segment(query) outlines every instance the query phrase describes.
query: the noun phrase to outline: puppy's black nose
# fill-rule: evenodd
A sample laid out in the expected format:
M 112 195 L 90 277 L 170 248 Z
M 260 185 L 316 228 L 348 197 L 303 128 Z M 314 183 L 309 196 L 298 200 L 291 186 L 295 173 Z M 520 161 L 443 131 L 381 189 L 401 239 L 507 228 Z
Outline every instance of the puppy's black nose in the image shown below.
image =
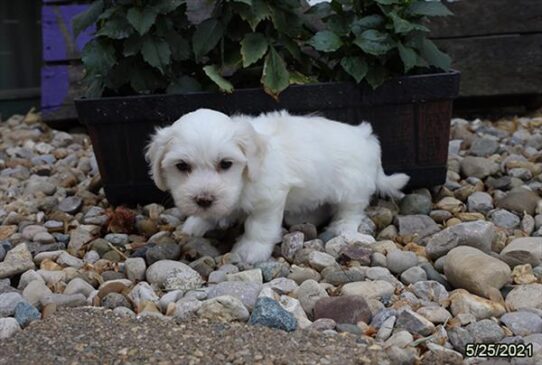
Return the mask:
M 200 195 L 202 196 L 198 196 L 194 199 L 197 205 L 204 208 L 207 208 L 211 206 L 214 200 L 214 197 L 211 195 Z

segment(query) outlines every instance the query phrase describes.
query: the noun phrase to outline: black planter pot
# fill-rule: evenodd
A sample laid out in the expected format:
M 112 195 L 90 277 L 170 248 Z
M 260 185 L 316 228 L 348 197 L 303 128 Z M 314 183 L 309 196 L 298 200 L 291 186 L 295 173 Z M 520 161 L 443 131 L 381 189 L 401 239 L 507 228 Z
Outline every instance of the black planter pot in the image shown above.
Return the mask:
M 202 92 L 197 93 L 81 99 L 75 101 L 79 119 L 87 126 L 93 145 L 107 198 L 111 204 L 139 204 L 168 201 L 168 196 L 156 188 L 148 175 L 148 167 L 144 157 L 144 148 L 155 127 L 171 124 L 184 114 L 203 107 L 219 110 L 228 114 L 241 113 L 254 115 L 267 111 L 285 109 L 293 114 L 320 113 L 331 119 L 357 125 L 363 120 L 369 121 L 380 139 L 383 152 L 383 162 L 386 172 L 404 172 L 411 176 L 410 187 L 428 187 L 445 182 L 450 122 L 453 100 L 458 95 L 460 74 L 456 71 L 451 72 L 399 77 L 389 80 L 376 90 L 350 83 L 327 83 L 292 86 L 282 93 L 278 102 L 259 89 L 241 89 L 229 94 Z

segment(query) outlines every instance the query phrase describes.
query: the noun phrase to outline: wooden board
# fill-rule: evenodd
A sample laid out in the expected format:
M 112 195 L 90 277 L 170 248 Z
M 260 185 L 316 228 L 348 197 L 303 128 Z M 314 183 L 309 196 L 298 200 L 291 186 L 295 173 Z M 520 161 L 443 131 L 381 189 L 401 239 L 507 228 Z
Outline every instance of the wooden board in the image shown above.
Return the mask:
M 83 93 L 81 82 L 83 71 L 82 65 L 51 65 L 42 67 L 41 105 L 42 107 L 42 116 L 45 121 L 49 121 L 71 119 L 76 119 L 77 117 L 73 102 L 73 98 L 81 96 Z
M 89 5 L 82 5 L 44 5 L 42 8 L 42 27 L 43 49 L 43 60 L 47 62 L 54 62 L 70 60 L 76 60 L 80 58 L 80 52 L 90 39 L 96 27 L 90 27 L 84 31 L 75 39 L 72 30 L 72 21 L 73 17 L 85 10 Z
M 452 57 L 454 68 L 462 72 L 460 87 L 460 96 L 482 96 L 520 94 L 542 94 L 542 33 L 537 34 L 493 36 L 436 40 L 437 45 Z
M 525 33 L 542 32 L 542 0 L 457 0 L 452 2 L 447 1 L 446 5 L 456 15 L 447 17 L 433 18 L 429 24 L 430 29 L 432 29 L 431 36 L 437 38 L 443 38 L 473 36 L 492 35 L 516 33 Z

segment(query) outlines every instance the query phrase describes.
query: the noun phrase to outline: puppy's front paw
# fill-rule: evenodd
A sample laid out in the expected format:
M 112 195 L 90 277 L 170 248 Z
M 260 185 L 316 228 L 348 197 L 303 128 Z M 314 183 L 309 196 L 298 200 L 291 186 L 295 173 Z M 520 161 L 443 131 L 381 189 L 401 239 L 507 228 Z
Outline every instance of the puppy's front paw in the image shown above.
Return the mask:
M 238 254 L 245 263 L 252 264 L 268 260 L 271 256 L 273 250 L 274 244 L 268 244 L 252 241 L 242 239 L 233 246 L 232 253 Z
M 196 237 L 201 237 L 208 231 L 212 228 L 211 224 L 205 220 L 201 218 L 193 216 L 189 216 L 184 223 L 181 230 L 183 234 Z

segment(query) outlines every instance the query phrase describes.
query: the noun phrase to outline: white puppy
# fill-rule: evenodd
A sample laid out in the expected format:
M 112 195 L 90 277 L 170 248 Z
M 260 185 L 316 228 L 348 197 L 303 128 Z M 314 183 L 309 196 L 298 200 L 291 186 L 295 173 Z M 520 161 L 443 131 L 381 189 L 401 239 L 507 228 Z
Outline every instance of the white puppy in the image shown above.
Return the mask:
M 315 225 L 323 222 L 322 208 L 331 207 L 332 220 L 327 229 L 335 235 L 343 234 L 357 237 L 364 241 L 375 241 L 372 237 L 359 234 L 358 229 L 373 192 L 395 197 L 402 197 L 401 190 L 410 178 L 404 174 L 385 175 L 381 165 L 381 151 L 379 143 L 369 124 L 363 123 L 358 126 L 352 126 L 317 116 L 293 116 L 285 112 L 275 112 L 252 117 L 238 115 L 230 117 L 222 113 L 207 109 L 200 109 L 182 117 L 172 125 L 156 131 L 145 154 L 152 167 L 150 173 L 158 188 L 171 193 L 177 205 L 188 218 L 181 229 L 188 235 L 201 236 L 214 227 L 226 227 L 241 217 L 245 217 L 244 232 L 232 249 L 246 262 L 255 263 L 269 258 L 276 243 L 281 241 L 281 230 L 284 215 L 298 221 L 312 221 Z

